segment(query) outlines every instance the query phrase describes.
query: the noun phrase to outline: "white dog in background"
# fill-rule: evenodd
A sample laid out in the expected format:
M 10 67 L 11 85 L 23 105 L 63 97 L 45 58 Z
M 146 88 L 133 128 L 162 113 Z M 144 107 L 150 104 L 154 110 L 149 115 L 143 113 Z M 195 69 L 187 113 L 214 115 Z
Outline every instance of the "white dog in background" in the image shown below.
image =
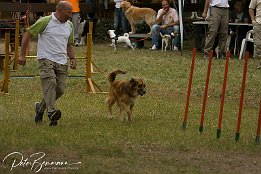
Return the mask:
M 110 37 L 112 42 L 111 46 L 114 47 L 114 51 L 116 51 L 117 47 L 116 49 L 118 43 L 124 43 L 130 47 L 134 50 L 134 48 L 131 43 L 129 38 L 129 34 L 127 33 L 126 32 L 123 36 L 119 36 L 118 39 L 115 34 L 115 30 L 109 30 L 108 33 Z
M 164 48 L 164 51 L 166 51 L 168 47 L 171 43 L 171 35 L 165 34 L 163 35 L 160 31 L 159 33 L 162 39 L 162 50 L 161 50 L 162 52 Z

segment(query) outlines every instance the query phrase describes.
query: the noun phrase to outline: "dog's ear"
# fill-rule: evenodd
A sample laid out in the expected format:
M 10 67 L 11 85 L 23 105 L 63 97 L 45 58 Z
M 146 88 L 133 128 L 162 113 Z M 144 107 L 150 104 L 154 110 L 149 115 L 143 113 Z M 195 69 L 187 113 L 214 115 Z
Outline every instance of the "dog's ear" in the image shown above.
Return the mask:
M 132 87 L 136 85 L 137 83 L 135 79 L 133 77 L 130 81 L 130 84 Z

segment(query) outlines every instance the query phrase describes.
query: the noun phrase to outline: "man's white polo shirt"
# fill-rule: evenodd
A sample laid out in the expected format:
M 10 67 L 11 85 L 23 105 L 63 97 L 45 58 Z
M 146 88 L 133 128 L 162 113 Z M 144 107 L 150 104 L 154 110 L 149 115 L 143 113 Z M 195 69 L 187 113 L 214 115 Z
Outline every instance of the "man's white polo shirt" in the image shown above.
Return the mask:
M 28 28 L 28 32 L 35 38 L 38 34 L 37 54 L 37 58 L 40 59 L 46 58 L 52 61 L 63 65 L 67 63 L 67 44 L 69 43 L 73 43 L 73 24 L 69 21 L 62 23 L 55 17 L 54 12 L 50 16 L 46 16 L 42 18 L 39 19 L 35 24 Z

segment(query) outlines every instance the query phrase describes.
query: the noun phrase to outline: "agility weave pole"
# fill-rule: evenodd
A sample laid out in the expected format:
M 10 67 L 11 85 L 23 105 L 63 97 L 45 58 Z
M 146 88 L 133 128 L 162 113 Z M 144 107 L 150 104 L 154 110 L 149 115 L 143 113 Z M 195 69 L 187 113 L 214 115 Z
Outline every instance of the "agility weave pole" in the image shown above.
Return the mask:
M 187 118 L 188 116 L 189 103 L 191 91 L 193 77 L 194 69 L 195 60 L 197 49 L 195 48 L 193 49 L 192 58 L 190 72 L 190 76 L 189 81 L 187 93 L 186 105 L 185 109 L 184 120 L 182 126 L 183 129 L 186 129 Z
M 243 74 L 242 82 L 241 91 L 240 102 L 238 115 L 238 119 L 236 131 L 235 141 L 239 141 L 240 135 L 240 129 L 241 121 L 243 106 L 244 97 L 245 87 L 246 79 L 247 69 L 249 57 L 249 52 L 246 52 L 245 59 Z
M 204 95 L 202 107 L 202 110 L 200 122 L 199 132 L 203 132 L 203 126 L 205 113 L 206 103 L 208 91 L 209 83 L 211 68 L 213 56 L 213 50 L 211 50 L 209 56 L 209 60 L 207 72 L 206 82 L 204 91 Z
M 256 132 L 256 136 L 255 143 L 258 144 L 260 143 L 260 134 L 261 120 L 261 96 L 260 98 L 260 103 L 259 110 L 258 123 Z
M 230 51 L 227 51 L 226 57 L 226 61 L 224 75 L 223 83 L 222 92 L 222 96 L 220 106 L 219 118 L 218 125 L 217 134 L 217 138 L 220 138 L 221 134 L 221 126 L 223 115 L 224 104 L 225 98 L 226 89 L 227 79 L 228 70 L 229 60 L 231 56 L 231 55 Z
M 5 56 L 4 71 L 4 76 L 3 80 L 0 83 L 1 86 L 2 84 L 1 91 L 1 92 L 5 92 L 3 93 L 8 94 L 8 88 L 10 77 L 9 62 L 9 51 L 10 37 L 10 33 L 5 33 Z
M 224 105 L 225 101 L 225 97 L 227 81 L 229 62 L 231 55 L 230 51 L 228 50 L 226 54 L 226 62 L 225 66 L 223 84 L 222 89 L 222 93 L 220 106 L 218 123 L 217 134 L 217 138 L 220 138 L 221 134 L 221 126 L 222 122 Z M 237 126 L 236 132 L 236 136 L 235 140 L 238 141 L 240 136 L 240 129 L 242 113 L 244 96 L 246 79 L 248 61 L 249 57 L 249 52 L 246 52 L 246 54 L 244 66 L 242 83 L 240 101 Z M 200 121 L 199 133 L 203 132 L 203 127 L 204 119 L 206 104 L 207 95 L 209 83 L 209 79 L 211 70 L 211 66 L 213 57 L 213 50 L 211 50 L 209 56 L 209 60 L 207 73 L 206 82 L 204 93 L 203 103 L 201 116 Z M 196 48 L 193 49 L 193 50 L 191 66 L 190 71 L 189 85 L 188 86 L 187 97 L 185 110 L 184 119 L 182 127 L 184 129 L 186 129 L 187 120 L 188 114 L 189 103 L 191 90 L 193 75 L 194 69 L 194 65 L 196 54 Z M 258 145 L 260 140 L 261 118 L 261 97 L 260 100 L 260 104 L 257 129 L 256 130 L 256 137 L 255 141 Z

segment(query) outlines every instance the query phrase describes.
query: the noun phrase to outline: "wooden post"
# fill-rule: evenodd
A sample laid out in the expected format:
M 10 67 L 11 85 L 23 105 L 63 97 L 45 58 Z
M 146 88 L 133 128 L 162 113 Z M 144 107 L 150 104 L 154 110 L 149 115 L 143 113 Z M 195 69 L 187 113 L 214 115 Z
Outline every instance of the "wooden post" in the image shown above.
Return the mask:
M 15 36 L 15 48 L 14 57 L 14 61 L 13 70 L 18 70 L 18 52 L 19 38 L 19 21 L 20 20 L 16 19 Z
M 7 94 L 8 93 L 9 77 L 10 77 L 9 70 L 9 53 L 10 37 L 10 33 L 5 33 L 5 57 L 4 72 L 4 76 L 3 83 L 1 91 Z
M 95 93 L 95 92 L 92 82 L 91 75 L 91 71 L 92 55 L 92 35 L 93 34 L 89 33 L 87 35 L 87 53 L 86 68 L 86 75 L 87 87 L 87 91 L 88 93 L 92 92 Z
M 92 35 L 93 31 L 93 22 L 89 22 L 89 33 L 91 33 Z
M 89 32 L 87 32 L 92 34 L 93 32 L 93 22 L 89 22 Z M 92 61 L 91 63 L 91 73 L 95 73 L 94 72 L 92 64 Z M 92 38 L 91 41 L 92 43 Z M 88 42 L 88 39 L 87 40 Z M 92 45 L 92 44 L 91 43 L 91 45 Z

